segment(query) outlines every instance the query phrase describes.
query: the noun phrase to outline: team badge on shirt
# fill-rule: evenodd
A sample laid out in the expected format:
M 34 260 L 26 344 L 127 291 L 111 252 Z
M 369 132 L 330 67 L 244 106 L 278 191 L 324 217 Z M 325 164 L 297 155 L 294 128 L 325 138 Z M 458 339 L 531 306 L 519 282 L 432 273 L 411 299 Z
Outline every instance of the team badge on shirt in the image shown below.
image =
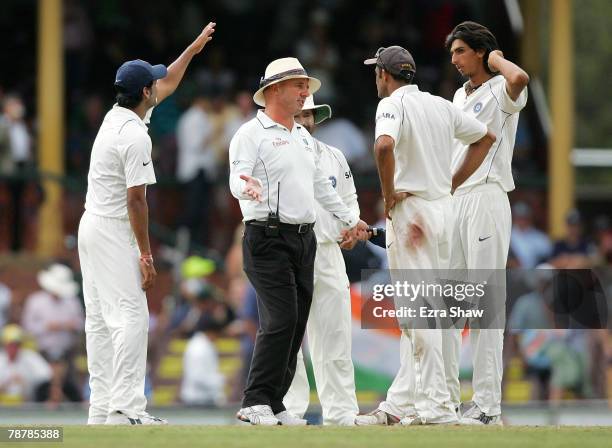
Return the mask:
M 483 104 L 482 106 L 482 102 L 479 102 L 474 105 L 473 110 L 474 113 L 479 113 L 481 111 Z
M 331 182 L 333 187 L 336 188 L 337 184 L 337 180 L 335 176 L 330 176 L 329 179 Z
M 274 147 L 278 147 L 286 145 L 290 144 L 289 143 L 289 141 L 281 139 L 282 138 L 277 137 L 272 143 Z

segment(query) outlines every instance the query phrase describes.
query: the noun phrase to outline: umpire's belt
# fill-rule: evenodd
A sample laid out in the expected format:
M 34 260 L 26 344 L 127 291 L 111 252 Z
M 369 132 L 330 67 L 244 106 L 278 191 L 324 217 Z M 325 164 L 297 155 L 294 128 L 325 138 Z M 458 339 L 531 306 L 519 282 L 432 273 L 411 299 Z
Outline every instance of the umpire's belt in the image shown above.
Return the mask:
M 310 231 L 314 228 L 315 223 L 291 224 L 281 222 L 278 225 L 279 229 L 282 230 L 293 232 L 300 234 L 306 233 Z M 264 221 L 251 220 L 244 223 L 247 225 L 258 227 L 266 227 L 268 222 Z

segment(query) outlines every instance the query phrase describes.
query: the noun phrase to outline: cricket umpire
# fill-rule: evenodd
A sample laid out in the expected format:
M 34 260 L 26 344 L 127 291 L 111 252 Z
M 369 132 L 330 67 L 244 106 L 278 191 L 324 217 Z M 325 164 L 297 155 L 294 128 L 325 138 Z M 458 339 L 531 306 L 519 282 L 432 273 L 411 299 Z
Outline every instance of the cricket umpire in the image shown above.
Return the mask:
M 260 322 L 242 406 L 236 417 L 252 424 L 275 425 L 297 425 L 305 423 L 286 410 L 282 401 L 293 379 L 298 352 L 303 339 L 312 299 L 316 239 L 313 229 L 315 218 L 315 200 L 353 233 L 364 234 L 368 226 L 344 204 L 319 166 L 319 157 L 314 140 L 305 128 L 294 121 L 294 116 L 301 111 L 307 97 L 319 89 L 320 81 L 308 75 L 296 58 L 282 58 L 271 62 L 267 67 L 254 98 L 255 103 L 265 108 L 237 131 L 231 142 L 229 151 L 231 192 L 239 201 L 245 224 L 243 243 L 244 270 L 256 291 Z
M 146 186 L 156 182 L 151 155 L 152 143 L 148 133 L 147 122 L 154 106 L 173 93 L 178 86 L 191 60 L 211 40 L 216 24 L 211 22 L 168 69 L 162 65 L 153 66 L 142 60 L 127 61 L 118 69 L 115 81 L 117 103 L 106 115 L 94 142 L 91 154 L 85 210 L 79 225 L 78 244 L 86 312 L 86 337 L 87 357 L 91 391 L 88 424 L 166 424 L 165 420 L 150 415 L 145 410 L 147 401 L 144 393 L 149 315 L 145 291 L 153 285 L 156 274 L 148 234 L 148 209 L 146 199 Z

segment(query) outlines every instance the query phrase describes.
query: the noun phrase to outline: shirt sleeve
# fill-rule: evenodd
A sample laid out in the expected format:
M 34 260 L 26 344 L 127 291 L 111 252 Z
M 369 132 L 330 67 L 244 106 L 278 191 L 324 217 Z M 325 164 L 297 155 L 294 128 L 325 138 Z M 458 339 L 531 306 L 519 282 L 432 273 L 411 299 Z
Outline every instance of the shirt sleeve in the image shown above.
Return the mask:
M 451 103 L 448 103 L 453 116 L 454 130 L 454 136 L 464 144 L 469 145 L 477 141 L 487 134 L 487 126 L 483 123 L 459 109 L 459 108 Z
M 149 108 L 145 114 L 143 121 L 145 124 L 149 124 L 155 107 L 156 106 Z
M 517 101 L 512 100 L 507 90 L 506 85 L 506 81 L 502 82 L 498 82 L 497 84 L 493 89 L 495 96 L 499 103 L 499 107 L 506 113 L 516 113 L 521 111 L 525 106 L 527 102 L 528 96 L 528 91 L 527 86 L 523 89 L 516 100 Z
M 359 216 L 360 212 L 354 180 L 351 170 L 343 153 L 339 150 L 333 147 L 332 150 L 339 161 L 341 172 L 339 174 L 343 187 L 340 191 L 340 195 L 342 200 L 352 211 Z
M 315 157 L 316 170 L 315 170 L 313 186 L 314 188 L 314 196 L 321 206 L 348 227 L 354 227 L 359 220 L 359 214 L 347 207 L 333 187 L 331 182 L 320 167 L 320 157 L 317 153 Z
M 397 143 L 401 127 L 401 110 L 399 107 L 391 98 L 388 97 L 381 100 L 378 105 L 376 113 L 375 140 L 376 140 L 382 135 L 389 135 Z
M 230 189 L 233 196 L 240 200 L 249 200 L 251 197 L 243 192 L 247 181 L 240 179 L 240 175 L 245 175 L 252 176 L 254 167 L 257 161 L 258 153 L 258 149 L 255 143 L 243 132 L 237 132 L 231 140 L 229 151 L 230 175 L 229 179 Z M 261 187 L 262 185 L 260 180 L 256 179 Z
M 124 161 L 124 167 L 126 183 L 127 188 L 143 185 L 147 185 L 156 183 L 156 179 L 151 156 L 152 147 L 151 138 L 144 132 L 131 139 L 125 147 L 123 155 Z

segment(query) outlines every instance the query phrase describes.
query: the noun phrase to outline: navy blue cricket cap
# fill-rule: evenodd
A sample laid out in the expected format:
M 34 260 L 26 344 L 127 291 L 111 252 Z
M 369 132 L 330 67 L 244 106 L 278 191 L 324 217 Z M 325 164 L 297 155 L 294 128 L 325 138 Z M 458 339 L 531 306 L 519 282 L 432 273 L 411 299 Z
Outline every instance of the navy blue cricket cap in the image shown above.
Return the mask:
M 145 86 L 149 85 L 152 81 L 164 78 L 167 74 L 167 69 L 162 63 L 154 66 L 143 60 L 132 60 L 126 62 L 120 66 L 116 73 L 115 86 L 119 87 L 127 93 L 139 93 Z

